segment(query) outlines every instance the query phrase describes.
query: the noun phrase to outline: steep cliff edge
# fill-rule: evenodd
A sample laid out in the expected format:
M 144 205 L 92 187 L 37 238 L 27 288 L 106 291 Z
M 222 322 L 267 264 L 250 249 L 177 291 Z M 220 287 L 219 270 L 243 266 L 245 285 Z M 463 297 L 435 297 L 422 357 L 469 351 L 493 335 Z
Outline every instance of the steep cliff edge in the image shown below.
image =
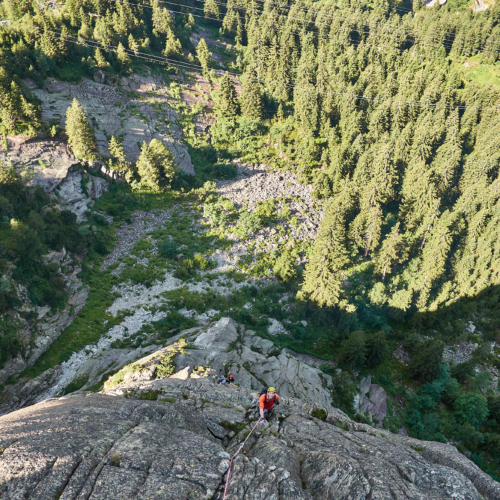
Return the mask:
M 321 372 L 284 353 L 261 354 L 256 346 L 260 342 L 252 333 L 244 332 L 232 321 L 224 318 L 214 327 L 183 332 L 166 347 L 121 369 L 106 384 L 107 391 L 101 394 L 85 393 L 49 400 L 0 417 L 0 499 L 24 498 L 95 499 L 221 499 L 230 458 L 256 422 L 257 391 L 261 377 L 272 378 L 283 396 L 271 423 L 260 424 L 233 463 L 227 499 L 411 499 L 500 499 L 500 486 L 452 446 L 440 443 L 419 441 L 354 422 L 327 402 L 329 379 L 321 380 Z M 238 391 L 214 383 L 214 375 L 229 364 L 240 386 Z M 319 388 L 311 394 L 317 375 Z

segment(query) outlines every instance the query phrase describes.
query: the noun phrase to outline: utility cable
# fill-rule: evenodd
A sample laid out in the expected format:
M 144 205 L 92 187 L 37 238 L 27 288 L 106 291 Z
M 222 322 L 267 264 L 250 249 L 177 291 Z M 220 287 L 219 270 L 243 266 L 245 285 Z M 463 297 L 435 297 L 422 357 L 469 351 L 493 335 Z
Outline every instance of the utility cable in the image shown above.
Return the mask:
M 228 8 L 253 12 L 257 14 L 275 15 L 284 18 L 287 20 L 294 20 L 304 23 L 313 23 L 331 28 L 333 24 L 320 23 L 316 20 L 306 20 L 295 18 L 282 14 L 277 14 L 272 12 L 260 11 L 249 8 L 233 5 Z M 361 35 L 372 35 L 374 30 L 386 29 L 378 26 L 360 23 L 355 20 L 343 17 L 336 18 L 349 22 L 350 21 L 369 27 L 372 31 L 364 31 L 354 28 L 350 28 L 342 26 L 337 26 L 338 30 L 355 32 Z M 422 39 L 431 38 L 438 35 L 438 32 L 434 33 L 416 34 L 405 31 L 406 39 L 401 43 L 420 43 Z M 454 40 L 438 42 L 439 44 L 447 49 L 452 50 L 454 42 L 463 38 L 462 35 L 458 35 L 450 32 L 441 32 L 441 34 L 456 36 Z M 490 39 L 469 39 L 473 41 L 484 40 L 481 50 L 483 52 L 498 56 L 498 52 L 485 49 L 484 45 L 490 41 Z M 174 5 L 181 8 L 203 10 L 202 8 L 188 6 L 184 6 L 165 0 L 156 0 L 160 3 Z M 199 17 L 213 21 L 222 22 L 218 19 L 205 16 L 196 15 L 191 13 L 195 17 Z M 112 0 L 110 1 L 125 3 L 133 5 L 134 3 L 123 0 Z M 172 11 L 167 9 L 170 12 L 176 14 L 187 14 L 184 12 Z M 246 18 L 238 15 L 238 19 L 246 22 Z M 141 4 L 134 4 L 149 8 L 154 8 L 147 5 Z M 217 5 L 225 6 L 225 4 L 215 1 Z M 306 29 L 305 31 L 309 33 L 317 33 Z M 500 52 L 500 41 L 497 42 Z M 204 2 L 204 0 L 193 0 L 199 2 Z M 396 27 L 393 31 L 398 31 Z M 287 28 L 281 28 L 282 31 Z M 389 36 L 393 33 L 387 33 Z M 412 36 L 415 38 L 407 38 Z M 492 46 L 497 48 L 497 45 Z
M 500 104 L 494 107 L 490 107 L 459 105 L 443 104 L 438 103 L 434 104 L 396 99 L 391 99 L 360 95 L 352 93 L 329 91 L 321 90 L 313 85 L 309 86 L 303 86 L 268 80 L 264 80 L 250 77 L 252 81 L 260 83 L 264 85 L 273 85 L 291 89 L 303 89 L 308 92 L 325 95 L 329 95 L 345 97 L 354 100 L 359 100 L 378 103 L 389 102 L 393 104 L 424 108 L 456 110 L 475 109 L 483 111 L 500 111 Z M 186 71 L 203 71 L 203 67 L 198 65 L 177 61 L 164 57 L 151 55 L 139 52 L 136 53 L 128 48 L 123 50 L 130 56 L 148 60 L 159 63 L 166 63 L 173 66 L 176 66 Z M 96 48 L 101 48 L 107 51 L 117 52 L 118 47 L 110 45 L 101 45 L 97 42 L 79 37 L 67 36 L 59 32 L 46 30 L 46 33 L 53 33 L 59 36 L 49 36 L 59 40 L 63 39 L 68 42 Z M 235 77 L 242 77 L 239 74 L 227 71 L 230 74 Z M 215 73 L 222 74 L 226 71 L 215 69 Z M 42 28 L 33 28 L 38 32 L 43 34 Z
M 122 0 L 109 0 L 113 2 L 144 7 L 152 9 L 154 8 L 148 5 Z M 367 31 L 361 31 L 354 28 L 339 27 L 338 30 L 355 32 L 361 35 L 365 34 L 369 35 L 374 33 Z M 399 42 L 401 43 L 421 43 L 419 39 L 427 37 L 427 35 L 420 35 L 419 37 L 412 39 L 407 38 Z M 450 42 L 442 41 L 437 44 L 437 47 L 442 46 L 446 49 L 452 50 L 454 42 Z M 158 0 L 159 3 L 171 4 L 183 8 L 193 8 L 199 10 L 203 10 L 202 8 L 183 6 L 164 0 Z M 219 19 L 194 14 L 190 12 L 189 14 L 196 17 L 214 21 L 221 22 Z M 363 42 L 367 45 L 378 45 L 373 43 L 369 43 L 364 40 L 351 40 L 350 42 L 357 45 Z M 310 33 L 314 35 L 319 39 L 332 39 L 330 36 L 326 37 L 320 37 L 314 32 L 309 30 L 305 30 L 306 33 Z M 494 52 L 483 48 L 481 52 L 498 56 L 498 52 Z M 189 13 L 184 12 L 174 11 L 166 9 L 169 13 L 185 15 Z M 295 19 L 302 22 L 302 20 L 296 18 L 292 18 L 277 14 L 281 17 L 285 17 L 287 19 Z M 279 29 L 270 28 L 274 30 L 274 31 L 279 32 L 286 29 L 286 27 Z M 331 24 L 320 23 L 324 26 L 332 27 Z M 261 14 L 273 14 L 269 13 L 257 11 Z M 439 58 L 439 57 L 426 55 L 426 57 Z M 238 16 L 241 21 L 246 19 Z M 298 35 L 298 33 L 292 33 Z M 344 19 L 348 21 L 345 17 Z
M 363 23 L 358 20 L 339 16 L 325 15 L 321 10 L 302 7 L 296 7 L 306 13 L 311 11 L 319 13 L 321 18 L 351 21 L 359 25 L 368 27 L 371 30 L 376 29 L 385 30 L 396 29 L 398 28 L 387 28 L 382 25 L 376 25 Z M 418 38 L 424 36 L 442 35 L 449 36 L 457 36 L 456 32 L 451 32 L 431 30 L 429 33 L 419 35 L 411 32 L 405 31 L 405 34 Z M 215 4 L 225 7 L 227 9 L 236 9 L 246 11 L 252 11 L 255 9 L 234 5 L 227 6 L 227 4 L 213 0 Z M 257 3 L 261 4 L 263 9 L 267 4 L 282 6 L 290 10 L 296 5 L 286 6 L 282 3 L 276 2 L 257 0 L 252 0 Z M 288 19 L 294 19 L 300 22 L 317 23 L 317 20 L 307 20 L 292 18 L 282 14 L 277 14 Z M 487 43 L 490 39 L 478 38 L 471 38 L 472 41 L 480 41 Z M 160 3 L 171 3 L 164 0 L 156 0 Z M 204 4 L 206 0 L 193 0 Z M 264 11 L 256 11 L 262 13 L 267 13 Z M 358 33 L 371 33 L 366 31 Z M 495 42 L 500 46 L 500 41 Z M 184 7 L 190 8 L 187 6 L 181 6 Z

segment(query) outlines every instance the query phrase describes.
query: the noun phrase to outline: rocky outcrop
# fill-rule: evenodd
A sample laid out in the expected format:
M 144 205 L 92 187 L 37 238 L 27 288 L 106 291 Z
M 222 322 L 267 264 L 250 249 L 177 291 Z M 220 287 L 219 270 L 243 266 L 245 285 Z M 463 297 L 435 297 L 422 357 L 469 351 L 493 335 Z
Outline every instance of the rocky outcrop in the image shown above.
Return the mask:
M 21 135 L 15 136 L 10 134 L 7 138 L 8 152 L 0 148 L 0 160 L 13 165 L 16 171 L 28 185 L 41 185 L 46 191 L 51 192 L 65 179 L 72 167 L 79 164 L 66 143 L 58 139 L 38 138 L 33 138 Z
M 162 354 L 167 354 L 173 344 L 183 337 L 189 344 L 184 353 L 176 355 L 173 360 L 176 367 L 176 373 L 184 373 L 183 379 L 190 379 L 200 366 L 208 368 L 217 376 L 220 372 L 231 372 L 239 384 L 252 390 L 259 390 L 264 386 L 274 385 L 283 396 L 329 407 L 331 399 L 330 390 L 332 383 L 331 377 L 317 368 L 305 364 L 284 351 L 278 350 L 271 341 L 264 339 L 228 318 L 223 318 L 211 328 L 195 328 L 178 334 L 170 339 L 169 345 L 146 357 L 135 361 L 135 376 L 121 381 L 113 387 L 119 395 L 137 391 L 138 383 L 141 390 L 152 391 L 161 391 L 167 379 L 156 380 L 154 360 L 160 360 Z M 95 381 L 89 379 L 89 385 Z
M 55 119 L 64 130 L 66 111 L 75 97 L 85 108 L 97 139 L 98 152 L 105 157 L 109 157 L 108 138 L 112 135 L 123 136 L 123 145 L 127 160 L 135 163 L 140 153 L 140 145 L 143 141 L 150 142 L 154 137 L 164 142 L 174 155 L 179 168 L 189 174 L 194 174 L 194 168 L 186 146 L 182 142 L 182 130 L 175 122 L 178 117 L 177 113 L 169 104 L 169 99 L 163 79 L 158 76 L 145 76 L 133 75 L 121 78 L 117 85 L 105 84 L 101 74 L 93 81 L 85 78 L 79 83 L 60 82 L 50 78 L 44 88 L 39 88 L 29 80 L 24 81 L 35 95 L 40 99 L 42 111 L 42 119 L 47 122 Z M 154 93 L 154 106 L 149 95 L 147 101 L 143 98 L 147 93 Z
M 93 198 L 100 198 L 104 192 L 108 187 L 108 182 L 100 177 L 92 176 L 83 171 L 77 171 L 75 172 L 69 172 L 64 180 L 60 185 L 56 193 L 56 197 L 60 207 L 59 208 L 69 210 L 76 214 L 78 222 L 86 220 L 85 212 L 88 211 L 93 204 Z
M 180 380 L 164 379 L 161 392 L 139 390 L 126 398 L 115 393 L 78 395 L 46 401 L 0 418 L 0 498 L 63 499 L 160 499 L 164 500 L 221 499 L 227 476 L 229 460 L 256 423 L 256 393 L 242 386 L 239 391 L 217 385 L 209 378 Z M 308 405 L 299 400 L 284 397 L 271 423 L 260 423 L 233 462 L 226 500 L 285 499 L 313 500 L 384 499 L 435 499 L 492 500 L 500 498 L 500 486 L 450 445 L 408 439 L 352 421 L 341 412 L 332 408 L 320 414 L 316 405 Z
M 25 313 L 34 313 L 36 319 L 29 322 L 22 318 L 22 327 L 17 334 L 24 347 L 23 354 L 19 354 L 16 358 L 6 361 L 0 369 L 0 384 L 4 383 L 10 376 L 19 374 L 25 369 L 30 367 L 52 344 L 59 336 L 65 328 L 69 326 L 86 304 L 90 288 L 83 286 L 82 280 L 79 276 L 81 269 L 80 265 L 81 255 L 69 254 L 64 247 L 61 251 L 53 251 L 46 255 L 42 259 L 45 264 L 57 264 L 59 272 L 66 285 L 69 296 L 66 306 L 62 310 L 54 311 L 47 305 L 41 307 L 33 305 L 24 286 L 18 284 L 18 295 L 23 303 L 22 308 Z M 91 209 L 95 198 L 99 198 L 107 188 L 108 182 L 99 177 L 92 176 L 80 168 L 82 164 L 66 167 L 63 178 L 52 179 L 52 183 L 41 185 L 50 191 L 55 186 L 51 195 L 57 209 L 73 211 L 80 222 L 86 219 L 85 212 Z M 6 392 L 0 395 L 0 414 L 6 411 L 5 404 L 11 409 L 10 403 L 14 403 L 14 408 L 35 402 L 34 396 L 24 388 L 25 381 L 20 381 L 14 386 L 7 387 Z M 38 392 L 45 384 L 34 384 Z M 103 214 L 108 222 L 112 222 L 112 218 Z
M 160 349 L 153 345 L 139 350 L 108 350 L 88 359 L 82 367 L 89 380 L 80 393 L 46 401 L 0 417 L 0 498 L 68 499 L 222 499 L 230 458 L 244 442 L 243 450 L 234 458 L 226 500 L 277 500 L 281 498 L 305 500 L 382 499 L 442 500 L 450 498 L 464 500 L 500 500 L 500 486 L 451 445 L 420 441 L 356 422 L 330 404 L 331 380 L 317 368 L 306 364 L 226 317 L 210 328 L 199 327 L 184 331 L 171 338 L 168 345 Z M 257 421 L 257 392 L 263 383 L 276 385 L 280 394 L 280 404 L 269 422 L 261 422 L 250 435 Z M 27 403 L 34 401 L 30 394 L 42 394 L 43 387 L 52 387 L 64 370 L 59 367 L 32 381 L 25 381 L 23 397 Z M 106 370 L 127 363 L 109 379 L 102 394 L 85 393 L 85 389 Z M 238 390 L 216 384 L 217 375 L 223 370 L 234 373 Z M 367 378 L 364 384 L 371 394 L 372 385 Z
M 360 391 L 354 396 L 353 407 L 354 411 L 368 417 L 373 421 L 379 424 L 382 424 L 384 419 L 387 415 L 387 394 L 385 389 L 376 384 L 371 384 L 371 376 L 361 378 L 358 389 Z
M 50 306 L 34 308 L 38 309 L 39 319 L 36 323 L 36 331 L 31 324 L 26 323 L 23 329 L 19 332 L 19 336 L 27 346 L 23 355 L 19 354 L 16 358 L 6 361 L 0 370 L 0 384 L 4 383 L 10 376 L 19 374 L 25 369 L 33 365 L 38 358 L 45 352 L 60 335 L 65 328 L 70 325 L 86 304 L 90 288 L 81 286 L 81 280 L 75 275 L 80 272 L 82 268 L 77 268 L 68 276 L 73 279 L 68 302 L 63 310 L 51 313 Z M 28 394 L 24 388 L 26 379 L 13 386 L 6 386 L 6 393 L 0 395 L 0 414 L 4 413 L 3 404 L 19 393 Z M 21 405 L 30 404 L 34 402 L 33 396 L 28 396 L 26 402 Z M 16 398 L 14 402 L 18 405 L 25 398 Z

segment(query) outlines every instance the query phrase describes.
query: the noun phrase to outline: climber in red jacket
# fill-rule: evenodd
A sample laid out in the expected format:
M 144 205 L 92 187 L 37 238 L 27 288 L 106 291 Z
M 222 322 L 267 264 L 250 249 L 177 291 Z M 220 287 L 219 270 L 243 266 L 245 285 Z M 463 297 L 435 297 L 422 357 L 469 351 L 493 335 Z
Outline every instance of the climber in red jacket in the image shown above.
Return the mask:
M 279 396 L 276 391 L 275 387 L 270 387 L 262 390 L 259 396 L 259 406 L 260 418 L 263 419 L 267 417 L 272 409 L 273 409 L 275 404 L 279 404 Z

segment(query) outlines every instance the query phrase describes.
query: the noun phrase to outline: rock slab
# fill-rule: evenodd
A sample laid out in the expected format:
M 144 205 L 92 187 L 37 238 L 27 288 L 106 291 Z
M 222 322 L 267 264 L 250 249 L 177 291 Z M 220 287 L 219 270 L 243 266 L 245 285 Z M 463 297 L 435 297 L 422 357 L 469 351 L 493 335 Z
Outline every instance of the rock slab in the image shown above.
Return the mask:
M 221 499 L 231 456 L 254 425 L 255 395 L 246 389 L 234 394 L 206 379 L 192 380 L 166 379 L 171 385 L 173 397 L 149 401 L 106 394 L 76 395 L 47 401 L 0 418 L 0 499 L 64 499 L 160 499 L 164 500 Z M 259 425 L 233 463 L 226 500 L 276 500 L 281 498 L 304 500 L 398 499 L 427 500 L 456 499 L 463 500 L 500 499 L 500 486 L 451 446 L 399 437 L 350 420 L 338 410 L 330 410 L 325 421 L 311 417 L 311 407 L 284 400 L 275 419 Z M 238 423 L 228 423 L 228 415 L 239 415 Z

